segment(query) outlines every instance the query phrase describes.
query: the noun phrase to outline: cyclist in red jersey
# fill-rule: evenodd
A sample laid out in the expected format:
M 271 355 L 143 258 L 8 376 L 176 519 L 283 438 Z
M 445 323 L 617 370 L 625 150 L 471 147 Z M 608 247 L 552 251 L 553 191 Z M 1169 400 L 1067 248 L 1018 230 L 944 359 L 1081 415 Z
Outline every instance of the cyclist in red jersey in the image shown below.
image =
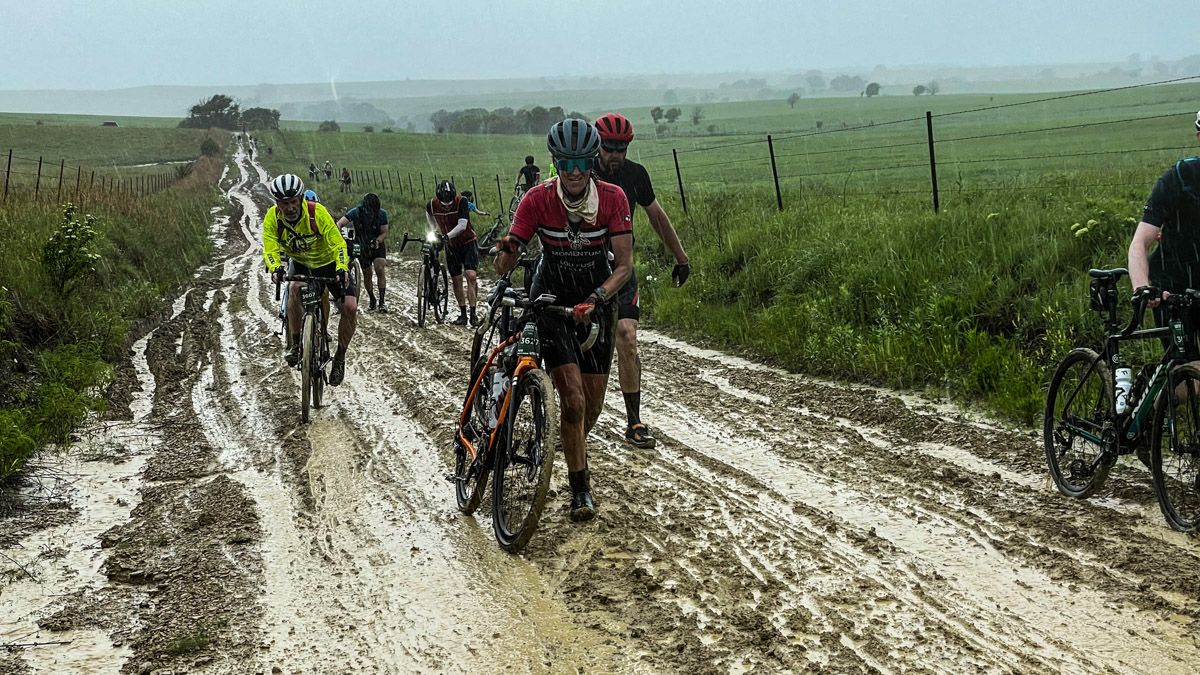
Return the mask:
M 621 187 L 627 197 L 631 214 L 639 204 L 645 211 L 652 228 L 676 260 L 672 275 L 676 286 L 681 286 L 690 274 L 689 260 L 666 213 L 656 199 L 648 173 L 643 166 L 626 158 L 627 149 L 634 136 L 632 125 L 623 115 L 609 113 L 597 119 L 595 125 L 602 140 L 595 174 L 601 179 Z M 617 297 L 618 313 L 616 345 L 619 381 L 627 412 L 626 440 L 639 447 L 653 447 L 656 441 L 640 417 L 641 365 L 637 350 L 636 334 L 640 313 L 637 277 L 633 275 L 621 290 Z
M 476 315 L 478 251 L 476 244 L 476 235 L 470 221 L 470 214 L 467 199 L 457 194 L 451 181 L 443 180 L 437 186 L 434 197 L 426 206 L 426 218 L 431 230 L 437 231 L 447 239 L 446 258 L 447 267 L 452 280 L 454 294 L 460 310 L 460 316 L 450 324 L 475 326 L 479 323 Z M 465 298 L 464 293 L 464 276 L 466 281 Z M 467 312 L 469 307 L 470 317 L 468 321 Z
M 545 316 L 539 323 L 543 360 L 554 381 L 561 403 L 560 431 L 572 494 L 569 517 L 577 521 L 590 520 L 597 512 L 591 492 L 585 437 L 596 423 L 603 404 L 612 359 L 614 311 L 612 301 L 632 272 L 632 238 L 627 200 L 619 187 L 595 180 L 593 172 L 601 138 L 586 120 L 569 119 L 552 126 L 547 142 L 560 176 L 535 186 L 521 201 L 508 235 L 497 242 L 500 253 L 494 263 L 500 275 L 515 267 L 520 251 L 537 235 L 542 245 L 542 258 L 533 280 L 531 298 L 547 292 L 557 296 L 556 304 L 573 308 L 574 322 L 587 323 L 593 313 L 599 313 L 600 337 L 589 351 L 582 353 L 578 337 L 569 319 Z M 614 266 L 609 265 L 608 250 L 614 254 Z

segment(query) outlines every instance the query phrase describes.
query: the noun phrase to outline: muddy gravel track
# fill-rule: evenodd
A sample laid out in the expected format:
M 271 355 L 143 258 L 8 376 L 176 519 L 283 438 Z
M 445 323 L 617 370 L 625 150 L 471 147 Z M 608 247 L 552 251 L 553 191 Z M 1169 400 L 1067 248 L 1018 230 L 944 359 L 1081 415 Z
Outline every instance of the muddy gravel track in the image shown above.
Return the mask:
M 261 269 L 259 235 L 266 174 L 239 150 L 229 216 L 213 217 L 218 257 L 139 343 L 121 371 L 130 421 L 98 424 L 51 473 L 59 488 L 28 487 L 29 508 L 0 523 L 0 642 L 25 645 L 0 652 L 0 673 L 363 673 L 454 672 L 1193 673 L 1200 669 L 1200 546 L 1166 527 L 1140 464 L 1118 466 L 1104 494 L 1083 503 L 1059 496 L 1049 485 L 1038 439 L 1032 430 L 1004 428 L 914 397 L 801 377 L 642 330 L 643 414 L 660 440 L 652 450 L 623 443 L 624 406 L 614 383 L 589 445 L 598 518 L 582 525 L 568 521 L 565 466 L 557 457 L 549 505 L 531 545 L 517 557 L 495 546 L 486 507 L 473 518 L 458 514 L 449 482 L 451 424 L 467 379 L 469 335 L 461 326 L 415 327 L 415 261 L 388 262 L 390 314 L 361 313 L 343 386 L 330 388 L 311 425 L 300 425 L 298 374 L 282 366 L 273 291 Z

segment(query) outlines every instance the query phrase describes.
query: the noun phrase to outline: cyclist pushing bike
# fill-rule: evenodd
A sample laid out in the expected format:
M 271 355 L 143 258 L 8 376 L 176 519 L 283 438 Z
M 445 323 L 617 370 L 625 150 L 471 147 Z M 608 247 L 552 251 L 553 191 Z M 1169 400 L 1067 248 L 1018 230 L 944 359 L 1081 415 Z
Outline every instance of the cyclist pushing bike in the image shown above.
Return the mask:
M 437 185 L 434 198 L 426 206 L 426 216 L 429 227 L 447 238 L 446 261 L 453 284 L 454 294 L 460 309 L 460 316 L 451 324 L 464 326 L 468 321 L 467 310 L 471 311 L 469 319 L 471 327 L 477 325 L 478 320 L 476 316 L 478 252 L 475 244 L 476 236 L 470 222 L 470 213 L 467 200 L 456 192 L 452 182 L 444 180 Z M 466 279 L 465 299 L 464 294 L 464 275 Z
M 363 283 L 369 298 L 369 310 L 377 310 L 382 313 L 388 312 L 385 302 L 386 282 L 385 274 L 386 260 L 386 240 L 389 230 L 388 212 L 381 208 L 380 198 L 374 193 L 367 193 L 360 202 L 360 206 L 350 209 L 337 223 L 339 230 L 352 223 L 362 252 L 360 259 L 364 275 Z M 372 273 L 377 278 L 378 292 L 378 304 L 377 304 L 372 282 Z
M 568 119 L 553 126 L 546 141 L 560 176 L 536 186 L 522 199 L 509 234 L 497 242 L 496 273 L 503 275 L 518 265 L 519 253 L 537 235 L 543 247 L 543 259 L 534 277 L 531 298 L 546 293 L 556 296 L 555 304 L 572 308 L 573 320 L 549 315 L 540 317 L 538 325 L 545 370 L 549 370 L 561 400 L 561 436 L 572 494 L 569 517 L 577 521 L 590 520 L 597 511 L 591 491 L 585 437 L 595 424 L 601 411 L 612 358 L 614 310 L 611 301 L 632 273 L 631 225 L 627 200 L 619 187 L 595 180 L 593 172 L 601 140 L 595 128 L 584 119 Z M 600 336 L 590 350 L 583 352 L 573 324 L 589 322 L 593 313 L 599 313 Z M 615 267 L 610 267 L 608 257 L 610 247 L 615 257 Z
M 337 350 L 330 370 L 329 385 L 336 386 L 343 381 L 345 354 L 356 329 L 357 313 L 357 291 L 347 275 L 348 259 L 346 245 L 332 217 L 322 204 L 304 199 L 305 188 L 301 179 L 293 174 L 284 174 L 270 182 L 270 191 L 277 203 L 265 213 L 263 224 L 263 255 L 268 270 L 278 284 L 288 275 L 281 257 L 285 250 L 296 274 L 319 277 L 336 277 L 339 282 L 327 284 L 325 290 L 337 300 L 340 313 Z M 299 359 L 301 320 L 303 309 L 300 299 L 300 283 L 293 283 L 289 290 L 289 298 L 287 307 L 289 344 L 285 357 L 289 366 L 295 366 Z

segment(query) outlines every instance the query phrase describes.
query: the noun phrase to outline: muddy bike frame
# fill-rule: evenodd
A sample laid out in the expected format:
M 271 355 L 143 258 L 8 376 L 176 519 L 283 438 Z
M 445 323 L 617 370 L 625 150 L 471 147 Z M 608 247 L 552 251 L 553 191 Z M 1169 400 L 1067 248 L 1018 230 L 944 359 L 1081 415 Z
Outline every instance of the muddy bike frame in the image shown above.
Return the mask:
M 1071 465 L 1072 477 L 1095 478 L 1084 492 L 1068 489 L 1054 476 L 1060 491 L 1068 496 L 1086 497 L 1100 487 L 1120 455 L 1130 454 L 1148 440 L 1149 420 L 1154 410 L 1165 403 L 1159 399 L 1168 391 L 1173 397 L 1175 388 L 1174 369 L 1187 362 L 1183 355 L 1188 346 L 1195 343 L 1195 333 L 1187 318 L 1188 311 L 1200 302 L 1200 291 L 1190 290 L 1166 298 L 1162 304 L 1167 326 L 1138 330 L 1153 293 L 1147 288 L 1133 297 L 1134 314 L 1123 328 L 1117 317 L 1116 284 L 1128 272 L 1125 268 L 1108 270 L 1089 270 L 1092 279 L 1092 309 L 1107 313 L 1104 350 L 1092 360 L 1076 388 L 1069 392 L 1062 406 L 1064 411 L 1074 411 L 1073 404 L 1094 373 L 1100 374 L 1103 385 L 1111 390 L 1113 386 L 1111 375 L 1116 368 L 1127 366 L 1119 354 L 1120 343 L 1137 340 L 1170 338 L 1161 360 L 1147 376 L 1151 363 L 1141 367 L 1124 411 L 1117 413 L 1115 396 L 1102 396 L 1106 404 L 1103 410 L 1089 410 L 1095 417 L 1086 419 L 1073 412 L 1058 420 L 1053 409 L 1060 375 L 1080 350 L 1075 350 L 1062 360 L 1048 393 L 1044 441 L 1048 455 L 1061 446 L 1071 447 L 1070 436 L 1079 436 L 1101 448 L 1087 466 Z M 1175 433 L 1174 405 L 1168 418 L 1171 435 Z M 1055 460 L 1048 456 L 1053 474 Z

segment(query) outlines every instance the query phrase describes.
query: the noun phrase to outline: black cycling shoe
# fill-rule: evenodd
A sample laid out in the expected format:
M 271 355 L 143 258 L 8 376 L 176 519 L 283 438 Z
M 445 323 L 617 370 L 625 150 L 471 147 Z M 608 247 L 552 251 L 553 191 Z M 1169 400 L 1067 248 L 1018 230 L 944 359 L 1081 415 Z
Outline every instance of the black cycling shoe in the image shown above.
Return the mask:
M 386 305 L 381 302 L 378 306 L 377 311 L 384 314 L 388 313 L 388 309 Z
M 450 323 L 450 325 L 456 325 L 463 326 L 468 324 L 468 320 L 465 314 L 461 314 L 458 318 Z
M 328 382 L 331 386 L 337 386 L 341 384 L 344 378 L 344 356 L 335 356 L 332 362 L 329 375 Z
M 376 303 L 374 299 L 371 299 L 367 311 L 372 311 L 376 310 Z
M 591 520 L 596 515 L 596 508 L 593 500 L 590 491 L 584 491 L 574 494 L 572 499 L 570 509 L 570 520 L 577 522 L 581 522 Z
M 295 367 L 299 361 L 300 357 L 300 346 L 299 342 L 295 342 L 285 351 L 285 360 L 289 367 Z
M 639 422 L 628 427 L 625 436 L 634 446 L 641 448 L 651 448 L 655 446 L 656 440 L 650 433 L 648 427 L 643 423 Z

